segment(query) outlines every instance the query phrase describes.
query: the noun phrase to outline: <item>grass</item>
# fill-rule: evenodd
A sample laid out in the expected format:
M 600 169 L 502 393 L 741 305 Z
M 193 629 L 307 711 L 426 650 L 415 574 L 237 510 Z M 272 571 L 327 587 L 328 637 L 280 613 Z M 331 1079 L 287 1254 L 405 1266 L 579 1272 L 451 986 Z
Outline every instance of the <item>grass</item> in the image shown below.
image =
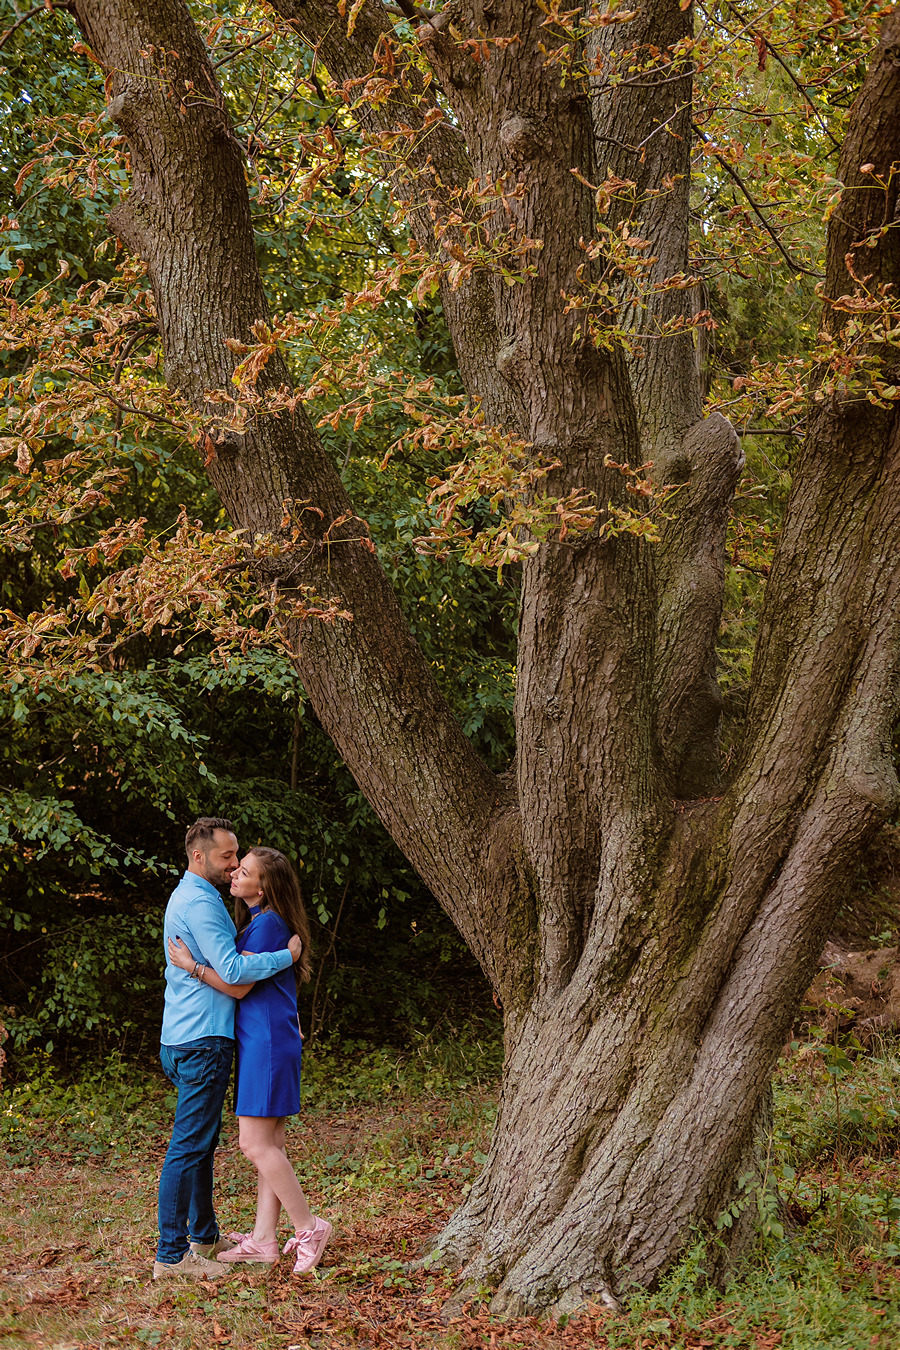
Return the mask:
M 746 1202 L 758 1204 L 764 1230 L 752 1257 L 724 1294 L 704 1285 L 704 1246 L 698 1242 L 658 1292 L 633 1298 L 625 1315 L 594 1308 L 562 1325 L 535 1318 L 498 1319 L 474 1303 L 446 1324 L 440 1316 L 453 1284 L 444 1272 L 404 1267 L 451 1211 L 482 1163 L 495 1111 L 496 1043 L 462 1038 L 443 1045 L 424 1039 L 407 1054 L 348 1044 L 310 1055 L 304 1069 L 305 1111 L 290 1128 L 289 1149 L 317 1210 L 335 1221 L 336 1235 L 318 1272 L 294 1281 L 287 1265 L 238 1271 L 221 1285 L 154 1285 L 149 1277 L 155 1242 L 155 1187 L 171 1120 L 172 1094 L 163 1077 L 142 1075 L 115 1058 L 68 1087 L 58 1082 L 47 1059 L 39 1055 L 19 1067 L 19 1086 L 8 1091 L 0 1119 L 8 1165 L 1 1177 L 0 1350 L 108 1350 L 123 1346 L 276 1350 L 365 1347 L 407 1350 L 602 1350 L 629 1346 L 639 1350 L 845 1350 L 887 1350 L 900 1342 L 897 1126 L 900 1107 L 900 1058 L 891 1053 L 856 1058 L 815 1041 L 795 1048 L 778 1073 L 769 1198 L 747 1194 Z M 250 1227 L 254 1178 L 238 1148 L 234 1120 L 227 1114 L 216 1175 L 219 1212 L 229 1229 Z

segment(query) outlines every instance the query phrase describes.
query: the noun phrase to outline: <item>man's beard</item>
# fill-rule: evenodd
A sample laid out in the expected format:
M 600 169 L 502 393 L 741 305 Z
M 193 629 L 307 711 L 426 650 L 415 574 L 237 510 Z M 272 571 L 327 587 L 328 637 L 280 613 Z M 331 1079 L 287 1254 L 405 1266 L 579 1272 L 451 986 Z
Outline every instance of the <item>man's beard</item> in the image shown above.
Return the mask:
M 207 868 L 204 872 L 204 878 L 216 887 L 221 888 L 228 887 L 230 884 L 232 873 L 221 870 L 216 870 L 207 864 Z

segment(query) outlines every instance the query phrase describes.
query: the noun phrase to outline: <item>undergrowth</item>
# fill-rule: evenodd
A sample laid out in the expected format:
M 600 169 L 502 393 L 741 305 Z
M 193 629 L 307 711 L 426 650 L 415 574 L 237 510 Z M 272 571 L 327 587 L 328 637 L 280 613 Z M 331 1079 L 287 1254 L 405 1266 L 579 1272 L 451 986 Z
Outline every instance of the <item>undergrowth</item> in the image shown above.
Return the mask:
M 468 1034 L 441 1041 L 424 1036 L 402 1053 L 358 1042 L 320 1046 L 305 1056 L 303 1113 L 289 1128 L 288 1147 L 316 1208 L 335 1222 L 336 1236 L 318 1273 L 300 1282 L 279 1267 L 240 1271 L 221 1286 L 161 1287 L 148 1280 L 155 1242 L 155 1186 L 171 1123 L 173 1094 L 162 1074 L 150 1076 L 116 1057 L 67 1084 L 40 1052 L 17 1062 L 0 1110 L 0 1133 L 6 1158 L 0 1267 L 0 1347 L 96 1350 L 128 1345 L 256 1347 L 262 1350 L 373 1346 L 385 1350 L 459 1350 L 487 1346 L 502 1350 L 609 1350 L 610 1346 L 682 1350 L 734 1346 L 757 1350 L 886 1350 L 900 1342 L 900 1210 L 897 1159 L 900 1059 L 895 1045 L 873 1054 L 828 1045 L 821 1036 L 795 1046 L 780 1065 L 775 1084 L 775 1120 L 764 1184 L 747 1182 L 732 1209 L 752 1205 L 759 1224 L 755 1246 L 723 1292 L 705 1279 L 711 1247 L 698 1235 L 678 1267 L 654 1294 L 633 1294 L 622 1315 L 596 1306 L 562 1324 L 534 1318 L 497 1319 L 476 1299 L 445 1324 L 440 1313 L 454 1287 L 449 1273 L 407 1264 L 452 1211 L 484 1162 L 494 1115 L 499 1039 Z M 253 1177 L 237 1146 L 234 1118 L 227 1112 L 216 1175 L 220 1217 L 229 1230 L 252 1222 Z

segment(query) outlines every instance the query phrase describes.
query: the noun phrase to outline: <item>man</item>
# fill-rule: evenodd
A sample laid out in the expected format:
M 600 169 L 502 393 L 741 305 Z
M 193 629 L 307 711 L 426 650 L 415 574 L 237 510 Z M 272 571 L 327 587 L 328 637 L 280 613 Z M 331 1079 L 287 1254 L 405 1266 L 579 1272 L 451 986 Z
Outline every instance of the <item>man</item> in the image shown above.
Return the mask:
M 175 1121 L 159 1184 L 159 1244 L 152 1278 L 221 1278 L 229 1268 L 214 1259 L 221 1245 L 212 1199 L 213 1163 L 234 1048 L 234 1000 L 203 983 L 204 966 L 212 967 L 228 984 L 253 983 L 290 966 L 299 957 L 302 943 L 295 934 L 288 949 L 274 953 L 238 955 L 235 949 L 235 927 L 215 887 L 228 885 L 238 865 L 238 843 L 232 823 L 222 818 L 202 817 L 191 826 L 186 835 L 188 869 L 170 897 L 165 914 L 163 943 L 180 937 L 189 948 L 196 963 L 192 975 L 166 962 L 166 988 L 160 1057 L 165 1072 L 178 1091 Z

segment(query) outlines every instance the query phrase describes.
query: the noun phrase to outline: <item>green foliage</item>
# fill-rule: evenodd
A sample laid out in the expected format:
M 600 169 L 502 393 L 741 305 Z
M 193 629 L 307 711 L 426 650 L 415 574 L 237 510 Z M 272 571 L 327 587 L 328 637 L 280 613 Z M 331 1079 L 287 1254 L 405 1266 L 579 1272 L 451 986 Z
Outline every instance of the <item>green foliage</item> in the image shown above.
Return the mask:
M 161 962 L 161 925 L 158 915 L 99 914 L 26 945 L 40 949 L 36 978 L 28 991 L 28 1008 L 10 1025 L 13 1044 L 43 1041 L 45 1052 L 52 1052 L 56 1043 L 83 1042 L 85 1057 L 111 1044 L 123 1045 L 141 1040 L 147 1019 L 155 1015 L 162 998 L 162 982 L 158 972 Z
M 711 1347 L 778 1346 L 783 1350 L 848 1350 L 864 1346 L 889 1348 L 900 1333 L 900 1283 L 888 1267 L 862 1263 L 851 1271 L 842 1271 L 828 1254 L 813 1249 L 801 1238 L 768 1245 L 765 1261 L 743 1270 L 723 1294 L 709 1284 L 704 1243 L 698 1241 L 654 1295 L 637 1294 L 630 1300 L 628 1316 L 604 1326 L 609 1347 L 633 1347 L 640 1336 L 652 1337 L 643 1344 L 667 1350 L 700 1343 Z
M 784 1228 L 779 1219 L 779 1203 L 777 1190 L 768 1175 L 761 1179 L 754 1170 L 743 1174 L 737 1178 L 738 1195 L 716 1218 L 716 1229 L 720 1232 L 730 1229 L 741 1215 L 749 1208 L 755 1208 L 754 1227 L 762 1238 L 784 1238 Z
M 893 1345 L 900 1330 L 900 1282 L 895 1265 L 900 1254 L 900 1177 L 897 1172 L 898 1104 L 900 1100 L 900 1061 L 890 1045 L 883 1053 L 867 1055 L 858 1047 L 829 1044 L 822 1033 L 796 1044 L 780 1063 L 774 1086 L 774 1129 L 761 1172 L 751 1171 L 738 1179 L 738 1194 L 718 1218 L 717 1229 L 724 1234 L 748 1207 L 755 1215 L 756 1245 L 730 1278 L 724 1293 L 710 1281 L 716 1238 L 699 1237 L 653 1295 L 638 1291 L 630 1297 L 628 1314 L 605 1329 L 611 1347 L 633 1345 L 635 1336 L 652 1334 L 657 1347 L 689 1346 L 695 1338 L 712 1346 L 771 1344 L 798 1350 L 843 1350 L 847 1347 Z
M 465 950 L 385 833 L 307 708 L 294 670 L 275 653 L 257 650 L 215 665 L 202 656 L 149 662 L 145 668 L 109 676 L 86 673 L 54 687 L 9 690 L 0 740 L 9 786 L 0 796 L 3 949 L 0 959 L 0 999 L 13 1008 L 9 1026 L 17 1045 L 30 1039 L 87 1058 L 119 1044 L 154 1037 L 160 1014 L 162 957 L 157 938 L 162 906 L 183 863 L 181 844 L 185 824 L 200 814 L 224 814 L 236 823 L 242 847 L 261 842 L 283 849 L 297 864 L 326 966 L 303 996 L 306 1025 L 351 1024 L 360 1032 L 397 1034 L 422 1022 L 460 980 L 457 996 L 478 1004 L 481 982 Z
M 896 1173 L 897 1144 L 900 1137 L 900 1059 L 891 1052 L 868 1057 L 857 1043 L 831 1044 L 818 1028 L 812 1028 L 812 1041 L 794 1047 L 794 1053 L 784 1065 L 776 1090 L 775 1171 L 780 1189 L 780 1215 L 801 1228 L 809 1248 L 850 1258 L 863 1253 L 874 1260 L 900 1258 L 900 1181 Z
M 59 273 L 61 261 L 67 264 L 73 277 L 83 281 L 97 269 L 93 257 L 96 244 L 107 235 L 105 198 L 89 192 L 75 204 L 64 180 L 50 187 L 31 181 L 23 192 L 16 185 L 21 170 L 37 156 L 43 137 L 38 119 L 64 111 L 76 118 L 95 112 L 98 95 L 102 95 L 103 76 L 98 66 L 82 60 L 74 49 L 75 34 L 66 14 L 50 9 L 38 22 L 24 24 L 7 41 L 0 56 L 0 108 L 4 128 L 0 144 L 0 214 L 15 222 L 3 232 L 0 254 L 0 274 L 7 275 L 21 261 L 25 280 L 32 287 L 48 282 Z M 61 146 L 58 152 L 62 163 L 72 158 L 69 148 Z
M 31 1050 L 13 1055 L 14 1084 L 6 1086 L 0 1118 L 0 1133 L 4 1154 L 13 1165 L 23 1166 L 62 1153 L 111 1162 L 130 1158 L 139 1141 L 165 1140 L 170 1132 L 174 1096 L 160 1075 L 154 1080 L 115 1050 L 91 1068 L 84 1068 L 75 1081 L 60 1074 L 49 1050 Z M 51 1137 L 42 1137 L 42 1131 L 48 1127 Z
M 499 1078 L 502 1065 L 502 1028 L 498 1017 L 492 1015 L 477 1021 L 453 1020 L 450 1024 L 413 1033 L 407 1048 L 400 1050 L 356 1039 L 335 1037 L 304 1058 L 304 1101 L 324 1110 L 334 1110 L 351 1103 L 378 1103 L 391 1096 L 397 1099 L 446 1098 L 454 1101 L 477 1089 L 493 1088 Z
M 136 1137 L 165 1137 L 170 1129 L 176 1094 L 157 1069 L 152 1076 L 116 1049 L 94 1064 L 82 1064 L 75 1075 L 61 1071 L 50 1050 L 13 1047 L 0 1119 L 0 1140 L 8 1157 L 20 1165 L 54 1151 L 53 1144 L 39 1138 L 42 1129 L 50 1129 L 65 1148 L 84 1152 L 87 1156 L 118 1159 L 129 1156 Z M 399 1050 L 354 1039 L 338 1039 L 305 1049 L 303 1071 L 304 1112 L 327 1113 L 374 1105 L 449 1102 L 452 1127 L 477 1130 L 479 1144 L 483 1130 L 495 1117 L 495 1105 L 481 1096 L 496 1085 L 502 1062 L 502 1040 L 499 1019 L 494 1016 L 482 1022 L 457 1022 L 451 1030 L 416 1035 L 408 1049 Z M 448 1155 L 455 1167 L 483 1164 L 485 1154 L 456 1145 Z M 344 1156 L 328 1164 L 336 1177 L 348 1175 Z
M 437 679 L 466 732 L 490 766 L 499 772 L 507 767 L 514 741 L 513 708 L 515 689 L 515 630 L 518 606 L 518 580 L 514 570 L 500 582 L 488 571 L 468 567 L 453 553 L 443 559 L 416 551 L 416 538 L 427 530 L 432 515 L 417 484 L 417 464 L 408 459 L 392 462 L 388 476 L 381 472 L 374 458 L 361 454 L 346 465 L 345 480 L 352 497 L 371 502 L 368 521 L 376 547 L 416 639 L 428 656 Z
M 894 1154 L 900 1137 L 900 1058 L 890 1049 L 882 1056 L 869 1056 L 853 1041 L 848 1045 L 830 1043 L 822 1030 L 813 1026 L 809 1043 L 795 1043 L 793 1056 L 785 1062 L 776 1100 L 782 1123 L 776 1140 L 779 1148 L 789 1153 L 798 1166 L 812 1166 L 836 1157 L 847 1162 L 868 1157 L 876 1159 Z
M 366 1032 L 418 1025 L 454 979 L 477 1001 L 480 979 L 457 939 L 379 825 L 307 707 L 296 674 L 275 648 L 228 649 L 217 659 L 187 609 L 179 613 L 170 582 L 144 594 L 150 612 L 172 619 L 129 639 L 92 666 L 0 683 L 0 896 L 0 998 L 12 1007 L 12 1034 L 78 1057 L 156 1032 L 161 959 L 153 933 L 173 877 L 182 869 L 182 829 L 201 812 L 229 815 L 245 845 L 262 841 L 282 849 L 297 862 L 326 965 L 303 1010 L 319 1029 L 345 1021 Z M 74 47 L 78 36 L 67 15 L 55 11 L 20 27 L 0 54 L 0 103 L 7 114 L 0 144 L 0 212 L 6 215 L 4 259 L 20 315 L 33 305 L 30 335 L 44 367 L 36 385 L 55 419 L 53 434 L 29 446 L 35 469 L 0 460 L 0 477 L 17 486 L 7 500 L 8 548 L 0 578 L 0 605 L 20 616 L 92 604 L 110 573 L 115 522 L 143 519 L 145 539 L 166 548 L 183 504 L 211 532 L 227 523 L 191 444 L 179 437 L 162 396 L 157 345 L 141 270 L 126 267 L 107 293 L 78 288 L 108 285 L 122 259 L 108 239 L 105 215 L 126 179 L 114 126 L 101 120 L 103 72 Z M 200 6 L 248 160 L 261 267 L 276 308 L 304 312 L 339 304 L 392 255 L 396 242 L 385 227 L 385 191 L 360 173 L 361 143 L 348 115 L 340 116 L 341 160 L 306 192 L 335 113 L 309 80 L 312 58 L 283 32 L 263 43 L 265 81 L 254 86 L 261 14 Z M 418 555 L 413 540 L 427 528 L 426 481 L 436 465 L 426 454 L 378 467 L 404 421 L 389 401 L 346 441 L 324 434 L 358 501 L 420 641 L 472 739 L 497 768 L 511 756 L 515 586 Z M 331 349 L 373 352 L 375 371 L 411 367 L 454 386 L 451 350 L 439 303 L 389 296 L 373 335 L 368 313 L 351 309 Z M 73 372 L 91 342 L 99 353 L 105 332 L 90 301 L 100 295 L 123 322 L 92 378 L 153 412 L 149 423 L 119 406 L 79 405 Z M 313 329 L 290 353 L 298 380 L 322 366 L 323 347 Z M 59 497 L 47 523 L 41 523 L 40 474 L 55 462 Z M 0 355 L 0 378 L 20 378 L 28 353 L 13 342 Z M 58 319 L 69 325 L 68 371 L 52 366 Z M 12 385 L 7 388 L 5 431 L 16 436 L 24 403 Z M 310 139 L 304 173 L 297 175 L 288 123 Z M 135 998 L 110 974 L 127 969 Z M 41 147 L 54 135 L 53 161 L 44 163 Z

